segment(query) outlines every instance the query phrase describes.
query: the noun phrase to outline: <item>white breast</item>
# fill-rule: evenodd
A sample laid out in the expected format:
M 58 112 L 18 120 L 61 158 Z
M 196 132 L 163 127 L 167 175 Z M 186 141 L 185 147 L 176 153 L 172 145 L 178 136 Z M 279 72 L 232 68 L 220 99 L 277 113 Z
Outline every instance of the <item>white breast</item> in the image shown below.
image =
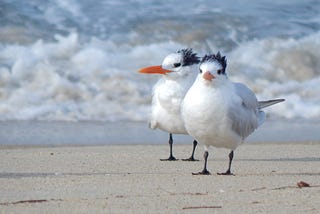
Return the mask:
M 222 90 L 218 90 L 212 87 L 208 87 L 198 78 L 186 95 L 182 105 L 182 110 L 181 110 L 186 129 L 190 135 L 200 142 L 208 146 L 222 147 L 231 149 L 235 149 L 241 141 L 240 137 L 231 129 L 231 122 L 229 117 L 228 119 L 228 110 L 227 106 L 229 101 L 228 96 L 230 96 L 230 90 L 232 90 L 232 86 L 227 84 Z
M 181 115 L 180 109 L 181 103 L 186 93 L 190 87 L 195 77 L 191 75 L 183 79 L 175 80 L 167 78 L 164 78 L 158 81 L 154 88 L 153 94 L 152 107 L 152 113 L 151 118 L 150 125 L 152 129 L 158 128 L 164 131 L 175 134 L 187 134 Z

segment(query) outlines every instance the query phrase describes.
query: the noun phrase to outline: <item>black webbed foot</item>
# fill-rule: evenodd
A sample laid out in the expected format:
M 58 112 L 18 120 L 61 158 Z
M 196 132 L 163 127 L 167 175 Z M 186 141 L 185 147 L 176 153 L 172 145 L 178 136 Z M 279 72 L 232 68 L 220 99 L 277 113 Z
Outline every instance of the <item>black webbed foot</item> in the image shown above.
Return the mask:
M 227 172 L 221 173 L 216 173 L 219 175 L 230 175 L 235 176 L 233 173 L 232 174 L 230 170 L 225 171 Z
M 164 159 L 159 159 L 162 161 L 175 161 L 179 160 L 177 159 L 173 156 L 168 157 L 170 158 Z
M 204 169 L 203 171 L 196 173 L 192 173 L 192 175 L 211 175 L 211 174 L 208 170 Z
M 182 159 L 182 161 L 198 161 L 200 160 L 196 159 L 192 156 L 191 157 L 186 159 Z

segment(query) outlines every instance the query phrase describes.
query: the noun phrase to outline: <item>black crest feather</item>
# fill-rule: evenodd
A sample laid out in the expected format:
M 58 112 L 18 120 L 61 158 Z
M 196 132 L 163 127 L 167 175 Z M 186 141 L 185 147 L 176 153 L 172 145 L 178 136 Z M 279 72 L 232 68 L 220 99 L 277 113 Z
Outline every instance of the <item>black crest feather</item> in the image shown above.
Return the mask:
M 218 54 L 214 54 L 206 55 L 202 58 L 201 63 L 208 62 L 218 62 L 222 67 L 222 72 L 224 75 L 227 64 L 227 61 L 226 56 L 221 56 L 220 52 L 216 53 Z
M 191 48 L 186 48 L 188 49 L 182 49 L 178 51 L 177 52 L 177 53 L 181 53 L 183 56 L 183 66 L 186 66 L 190 65 L 197 64 L 201 61 L 200 60 L 196 53 L 193 52 Z

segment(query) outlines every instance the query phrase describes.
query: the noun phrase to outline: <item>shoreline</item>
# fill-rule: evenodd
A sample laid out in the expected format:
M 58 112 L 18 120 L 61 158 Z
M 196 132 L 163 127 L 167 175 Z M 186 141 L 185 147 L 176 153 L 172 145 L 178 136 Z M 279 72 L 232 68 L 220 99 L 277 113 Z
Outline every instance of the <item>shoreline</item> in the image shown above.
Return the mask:
M 78 145 L 110 145 L 119 144 L 130 145 L 141 144 L 150 145 L 167 144 L 168 134 L 160 130 L 153 130 L 149 128 L 147 122 L 113 122 L 91 121 L 68 122 L 66 121 L 0 121 L 0 145 Z M 244 141 L 246 143 L 265 142 L 263 143 L 276 142 L 283 143 L 320 142 L 320 121 L 274 120 L 268 120 Z M 174 135 L 174 144 L 182 144 L 187 145 L 193 141 L 191 137 L 186 135 Z
M 320 144 L 245 144 L 236 149 L 232 170 L 235 176 L 220 176 L 215 173 L 226 170 L 228 162 L 228 150 L 212 148 L 209 151 L 208 170 L 213 174 L 209 176 L 195 176 L 190 173 L 202 170 L 203 164 L 203 148 L 198 147 L 195 156 L 201 161 L 194 162 L 176 161 L 170 162 L 158 160 L 168 156 L 168 145 L 122 145 L 49 147 L 9 148 L 0 147 L 0 155 L 3 159 L 0 163 L 0 184 L 1 188 L 0 203 L 0 209 L 5 213 L 58 213 L 62 212 L 75 213 L 86 213 L 90 212 L 101 213 L 126 213 L 130 212 L 139 213 L 206 213 L 210 212 L 227 213 L 235 212 L 246 213 L 276 213 L 280 211 L 288 213 L 319 213 L 320 209 L 319 199 L 320 185 Z M 192 145 L 175 145 L 173 154 L 179 159 L 189 157 Z M 298 182 L 306 182 L 311 187 L 298 188 Z
M 7 149 L 33 149 L 40 148 L 38 149 L 44 148 L 42 149 L 49 148 L 75 148 L 106 147 L 110 146 L 111 147 L 115 147 L 119 146 L 120 147 L 135 146 L 139 147 L 144 146 L 164 146 L 168 147 L 168 143 L 164 142 L 165 143 L 146 144 L 148 143 L 137 143 L 133 144 L 129 143 L 125 144 L 126 143 L 117 144 L 119 143 L 97 144 L 47 144 L 43 145 L 35 144 L 17 144 L 19 145 L 0 144 L 0 150 Z M 277 145 L 283 145 L 287 146 L 294 145 L 320 145 L 320 141 L 287 142 L 279 142 L 273 141 L 275 142 L 245 142 L 241 145 L 239 145 L 237 149 L 245 145 L 270 145 L 268 146 Z M 173 144 L 173 148 L 177 146 L 184 146 L 188 147 L 188 146 L 192 147 L 192 143 L 190 141 L 190 144 L 178 142 L 178 143 Z M 203 145 L 199 143 L 197 146 L 197 148 L 201 147 L 202 149 Z M 218 149 L 215 147 L 211 146 L 210 149 Z

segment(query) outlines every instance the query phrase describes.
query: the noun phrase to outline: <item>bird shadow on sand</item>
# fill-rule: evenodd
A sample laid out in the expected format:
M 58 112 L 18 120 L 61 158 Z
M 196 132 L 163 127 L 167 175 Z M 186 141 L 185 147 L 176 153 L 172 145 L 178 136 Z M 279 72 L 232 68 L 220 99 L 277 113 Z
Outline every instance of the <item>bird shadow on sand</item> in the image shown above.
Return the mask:
M 236 161 L 257 161 L 274 162 L 320 162 L 320 157 L 301 157 L 297 158 L 251 158 L 243 159 L 245 158 L 236 159 Z

